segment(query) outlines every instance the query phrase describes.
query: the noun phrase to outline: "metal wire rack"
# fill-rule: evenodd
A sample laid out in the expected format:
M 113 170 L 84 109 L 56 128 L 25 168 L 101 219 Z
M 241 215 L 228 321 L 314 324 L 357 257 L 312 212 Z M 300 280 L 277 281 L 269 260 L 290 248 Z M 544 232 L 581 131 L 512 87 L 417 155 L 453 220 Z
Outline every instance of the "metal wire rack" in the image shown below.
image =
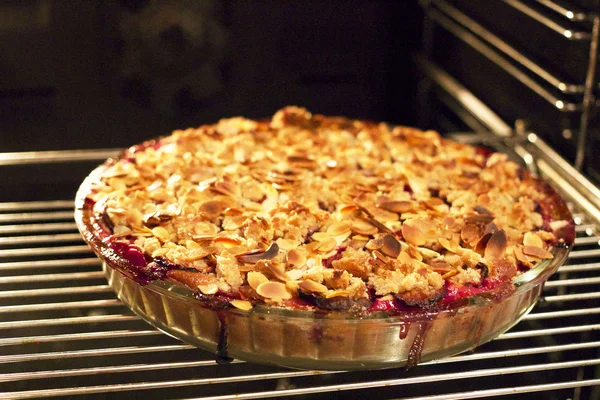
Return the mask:
M 0 202 L 0 398 L 86 397 L 244 399 L 267 398 L 355 398 L 450 399 L 497 397 L 526 393 L 528 398 L 587 399 L 600 397 L 600 270 L 600 237 L 592 209 L 574 203 L 577 232 L 576 246 L 567 264 L 546 284 L 542 298 L 531 314 L 510 331 L 470 353 L 423 364 L 411 370 L 393 369 L 367 373 L 304 371 L 257 365 L 236 360 L 228 365 L 218 365 L 211 354 L 180 342 L 152 328 L 123 306 L 106 283 L 100 263 L 81 240 L 72 220 L 72 200 L 40 200 L 30 197 L 25 201 Z M 99 160 L 111 154 L 111 150 L 79 152 L 0 154 L 0 166 L 28 164 L 38 171 L 71 162 L 70 171 L 77 171 L 77 163 Z M 544 150 L 543 143 L 530 136 L 522 146 L 529 151 L 531 146 Z M 586 199 L 571 187 L 568 197 Z M 551 165 L 536 155 L 538 166 Z M 544 177 L 553 180 L 550 168 Z

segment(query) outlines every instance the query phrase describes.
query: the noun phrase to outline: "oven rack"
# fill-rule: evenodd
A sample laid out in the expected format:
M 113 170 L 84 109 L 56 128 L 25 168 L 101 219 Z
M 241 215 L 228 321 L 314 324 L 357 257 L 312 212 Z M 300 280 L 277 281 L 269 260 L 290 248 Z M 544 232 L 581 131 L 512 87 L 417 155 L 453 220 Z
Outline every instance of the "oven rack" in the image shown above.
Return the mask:
M 584 165 L 585 149 L 589 127 L 594 114 L 600 105 L 597 95 L 600 83 L 597 77 L 598 49 L 600 38 L 600 15 L 594 11 L 581 9 L 563 0 L 493 0 L 494 3 L 504 4 L 523 16 L 528 24 L 544 26 L 548 30 L 547 41 L 573 43 L 583 43 L 582 50 L 587 56 L 587 61 L 580 61 L 587 66 L 585 75 L 576 80 L 563 76 L 546 63 L 537 61 L 531 53 L 531 49 L 526 50 L 514 44 L 512 40 L 494 32 L 484 23 L 471 16 L 452 0 L 420 0 L 426 15 L 423 35 L 424 41 L 423 52 L 429 60 L 432 55 L 434 30 L 436 26 L 441 28 L 478 53 L 555 110 L 576 122 L 564 126 L 561 133 L 566 141 L 576 137 L 575 165 L 580 171 Z M 561 59 L 565 55 L 556 53 L 554 59 Z M 527 118 L 525 114 L 518 118 Z
M 571 193 L 577 226 L 576 244 L 567 264 L 546 284 L 539 304 L 519 324 L 496 340 L 482 346 L 473 352 L 423 364 L 411 370 L 396 369 L 368 372 L 346 372 L 300 371 L 271 366 L 262 366 L 236 360 L 228 365 L 218 365 L 211 354 L 180 342 L 152 328 L 121 304 L 105 281 L 99 261 L 80 239 L 73 221 L 73 201 L 57 193 L 54 201 L 34 198 L 0 203 L 0 399 L 43 398 L 47 397 L 86 398 L 127 397 L 224 399 L 287 398 L 359 398 L 444 399 L 485 398 L 527 393 L 528 398 L 586 399 L 600 397 L 600 291 L 600 237 L 593 204 L 582 207 L 577 201 L 586 197 L 576 191 Z M 1 165 L 27 164 L 43 169 L 71 161 L 75 168 L 81 160 L 99 160 L 116 152 L 105 149 L 97 152 L 37 152 L 38 159 L 27 154 L 0 154 Z M 534 162 L 544 161 L 543 143 L 531 135 L 514 147 L 536 155 Z M 549 165 L 544 177 L 553 180 L 554 163 Z M 483 140 L 476 136 L 456 135 L 461 140 Z M 573 175 L 572 183 L 584 178 Z

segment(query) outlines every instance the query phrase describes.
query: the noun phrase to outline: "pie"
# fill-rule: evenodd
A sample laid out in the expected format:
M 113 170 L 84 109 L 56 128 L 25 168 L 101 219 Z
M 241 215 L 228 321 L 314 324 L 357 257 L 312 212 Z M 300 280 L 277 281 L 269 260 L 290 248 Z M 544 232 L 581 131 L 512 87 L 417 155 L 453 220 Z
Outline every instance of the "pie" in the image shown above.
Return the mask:
M 174 131 L 171 135 L 135 146 L 105 163 L 99 176 L 86 188 L 84 208 L 90 212 L 93 230 L 84 234 L 102 239 L 104 256 L 119 271 L 143 285 L 156 280 L 173 281 L 191 288 L 200 302 L 211 307 L 249 310 L 258 305 L 325 312 L 340 311 L 363 314 L 375 311 L 398 313 L 414 310 L 435 309 L 477 295 L 500 298 L 514 291 L 514 278 L 553 257 L 552 248 L 569 246 L 573 240 L 573 222 L 563 218 L 565 205 L 547 185 L 534 178 L 506 155 L 444 139 L 436 132 L 337 117 L 314 115 L 300 107 L 286 107 L 276 112 L 270 121 L 256 121 L 240 117 L 224 119 L 213 125 Z

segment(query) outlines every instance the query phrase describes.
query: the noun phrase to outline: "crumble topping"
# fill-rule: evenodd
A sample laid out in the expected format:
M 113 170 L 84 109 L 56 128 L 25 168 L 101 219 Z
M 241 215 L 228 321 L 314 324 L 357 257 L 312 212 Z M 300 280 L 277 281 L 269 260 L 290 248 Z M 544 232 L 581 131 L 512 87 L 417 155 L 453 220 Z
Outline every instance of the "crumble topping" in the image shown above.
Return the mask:
M 108 166 L 88 197 L 94 202 L 94 211 L 111 226 L 111 243 L 123 243 L 140 250 L 149 266 L 159 261 L 181 271 L 168 275 L 205 295 L 224 295 L 237 308 L 248 309 L 257 302 L 286 306 L 295 301 L 308 301 L 322 309 L 367 309 L 375 298 L 391 297 L 409 306 L 425 306 L 441 299 L 448 284 L 481 286 L 487 278 L 509 282 L 517 274 L 553 256 L 548 250 L 556 240 L 539 211 L 539 201 L 544 194 L 531 184 L 527 175 L 503 154 L 489 153 L 444 139 L 436 132 L 312 114 L 300 107 L 286 107 L 264 122 L 235 117 L 194 129 L 179 130 L 155 143 L 134 147 Z

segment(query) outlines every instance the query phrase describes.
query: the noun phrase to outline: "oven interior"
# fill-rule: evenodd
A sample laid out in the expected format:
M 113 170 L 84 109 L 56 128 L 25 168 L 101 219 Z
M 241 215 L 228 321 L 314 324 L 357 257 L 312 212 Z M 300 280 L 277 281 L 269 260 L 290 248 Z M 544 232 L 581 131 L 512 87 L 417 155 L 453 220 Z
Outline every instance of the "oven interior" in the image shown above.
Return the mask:
M 0 178 L 4 185 L 0 196 L 0 398 L 274 398 L 362 398 L 435 399 L 489 398 L 600 399 L 600 188 L 600 166 L 594 153 L 600 148 L 596 93 L 600 90 L 597 69 L 600 2 L 596 0 L 431 0 L 399 2 L 318 2 L 164 1 L 75 2 L 66 7 L 59 1 L 33 0 L 0 4 L 0 20 L 10 20 L 0 28 L 2 39 L 0 69 L 7 79 L 0 81 Z M 300 371 L 236 361 L 219 366 L 213 354 L 193 348 L 150 327 L 121 304 L 105 280 L 100 263 L 81 240 L 73 221 L 73 197 L 78 185 L 92 168 L 124 147 L 183 126 L 205 124 L 227 115 L 265 116 L 285 104 L 301 104 L 316 112 L 381 120 L 436 129 L 460 141 L 496 146 L 554 185 L 570 203 L 577 226 L 576 244 L 567 263 L 548 281 L 538 304 L 521 322 L 501 337 L 468 353 L 428 363 L 409 370 L 393 369 L 365 373 Z

